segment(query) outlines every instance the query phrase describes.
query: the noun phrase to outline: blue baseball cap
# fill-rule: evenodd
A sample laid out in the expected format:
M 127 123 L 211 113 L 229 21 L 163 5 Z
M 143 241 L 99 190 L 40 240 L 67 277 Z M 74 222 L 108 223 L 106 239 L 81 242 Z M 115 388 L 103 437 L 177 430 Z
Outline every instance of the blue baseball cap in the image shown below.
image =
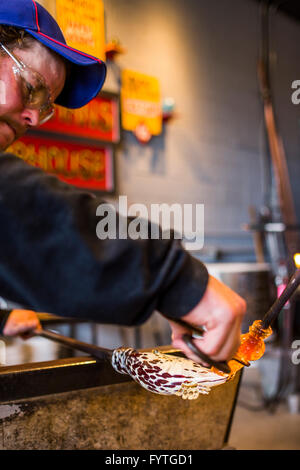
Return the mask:
M 54 18 L 50 15 L 48 11 L 37 2 L 33 0 L 0 0 L 0 24 L 13 26 L 24 30 L 45 46 L 54 51 L 68 61 L 70 66 L 70 72 L 67 77 L 65 85 L 61 93 L 56 100 L 56 104 L 73 109 L 82 107 L 94 98 L 98 94 L 102 87 L 106 76 L 106 66 L 104 62 L 97 58 L 68 46 L 62 32 Z

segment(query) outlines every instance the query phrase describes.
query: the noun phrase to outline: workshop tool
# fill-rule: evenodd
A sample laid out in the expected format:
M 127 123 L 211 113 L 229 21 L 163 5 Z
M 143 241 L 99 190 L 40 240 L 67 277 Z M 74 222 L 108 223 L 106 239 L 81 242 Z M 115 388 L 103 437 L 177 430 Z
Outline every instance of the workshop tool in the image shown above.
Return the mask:
M 241 335 L 241 344 L 235 356 L 242 361 L 254 361 L 260 359 L 263 355 L 265 351 L 265 345 L 264 340 L 272 334 L 272 327 L 271 327 L 285 305 L 290 299 L 300 284 L 300 269 L 298 268 L 291 277 L 285 288 L 264 316 L 262 320 L 256 320 L 250 327 L 248 333 Z M 236 362 L 229 361 L 229 365 L 231 369 L 231 374 L 234 375 L 242 366 Z
M 160 394 L 167 395 L 176 395 L 186 399 L 195 399 L 201 394 L 208 394 L 212 387 L 225 383 L 227 379 L 227 375 L 220 375 L 210 369 L 183 357 L 178 356 L 157 351 L 140 351 L 130 348 L 119 348 L 112 350 L 93 345 L 71 338 L 63 336 L 55 332 L 43 329 L 34 335 L 55 341 L 68 347 L 82 351 L 91 355 L 99 359 L 107 359 L 117 372 L 130 375 L 136 382 L 149 391 Z
M 190 324 L 186 322 L 181 319 L 173 318 L 169 318 L 167 319 L 183 327 L 188 330 L 192 333 L 191 335 L 186 333 L 182 337 L 183 341 L 186 343 L 190 350 L 200 358 L 202 362 L 226 374 L 230 374 L 230 367 L 226 361 L 215 361 L 203 352 L 194 344 L 193 339 L 198 338 L 203 336 L 206 330 L 203 326 L 198 326 Z M 250 366 L 250 363 L 247 361 L 241 361 L 241 359 L 233 357 L 232 360 L 236 360 L 244 366 Z
M 205 333 L 205 328 L 187 324 L 180 319 L 174 321 L 191 331 L 193 335 L 186 334 L 182 337 L 186 343 L 200 359 L 210 365 L 210 369 L 188 359 L 156 351 L 149 352 L 136 350 L 131 348 L 118 348 L 113 350 L 97 346 L 64 336 L 52 331 L 42 329 L 34 334 L 53 341 L 54 341 L 74 349 L 82 351 L 102 360 L 107 359 L 117 372 L 130 375 L 134 380 L 149 391 L 160 394 L 180 396 L 184 399 L 196 399 L 200 394 L 208 394 L 211 388 L 221 384 L 232 378 L 244 365 L 248 366 L 250 361 L 259 359 L 263 355 L 265 346 L 263 339 L 272 333 L 271 326 L 285 304 L 293 294 L 300 283 L 300 269 L 298 269 L 291 278 L 285 289 L 266 314 L 263 319 L 255 321 L 250 328 L 248 333 L 241 336 L 241 346 L 233 358 L 227 363 L 214 361 L 198 349 L 192 339 Z
M 300 269 L 297 269 L 291 278 L 286 287 L 270 308 L 263 318 L 263 320 L 256 320 L 250 327 L 248 333 L 241 335 L 241 345 L 234 357 L 228 362 L 217 362 L 213 360 L 198 348 L 193 341 L 193 338 L 201 336 L 206 332 L 204 326 L 195 326 L 187 323 L 180 319 L 169 319 L 172 321 L 190 330 L 193 334 L 184 334 L 183 339 L 188 346 L 200 359 L 213 368 L 214 371 L 220 371 L 224 373 L 233 375 L 243 366 L 249 366 L 251 361 L 259 359 L 264 354 L 265 348 L 265 344 L 263 340 L 272 334 L 272 330 L 271 326 L 278 316 L 284 306 L 292 296 L 300 283 Z

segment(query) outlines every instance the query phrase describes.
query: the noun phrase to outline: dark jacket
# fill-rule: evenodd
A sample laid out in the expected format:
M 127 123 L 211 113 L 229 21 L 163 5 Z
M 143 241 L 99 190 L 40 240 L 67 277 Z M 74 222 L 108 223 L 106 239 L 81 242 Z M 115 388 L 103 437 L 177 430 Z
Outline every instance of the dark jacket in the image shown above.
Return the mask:
M 169 317 L 180 317 L 188 313 L 201 299 L 207 286 L 208 274 L 205 266 L 184 250 L 179 240 L 109 240 L 100 240 L 96 234 L 96 226 L 100 219 L 96 215 L 96 209 L 103 200 L 93 194 L 75 188 L 10 154 L 0 154 L 0 296 L 34 310 L 69 317 L 76 317 L 103 323 L 126 325 L 142 324 L 155 309 Z

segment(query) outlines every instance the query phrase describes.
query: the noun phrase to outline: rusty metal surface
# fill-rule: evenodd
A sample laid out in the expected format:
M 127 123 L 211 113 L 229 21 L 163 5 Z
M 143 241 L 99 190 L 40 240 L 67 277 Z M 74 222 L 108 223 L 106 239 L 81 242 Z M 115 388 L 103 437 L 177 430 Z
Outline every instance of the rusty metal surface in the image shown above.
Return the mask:
M 241 373 L 236 376 L 234 380 L 213 389 L 209 395 L 202 395 L 196 400 L 183 400 L 178 397 L 169 397 L 155 394 L 145 390 L 137 384 L 127 375 L 117 374 L 108 361 L 98 360 L 84 356 L 44 362 L 0 367 L 0 450 L 43 449 L 210 449 L 221 448 L 227 443 L 235 408 Z M 166 345 L 158 349 L 175 355 L 179 352 Z
M 112 367 L 108 361 L 95 360 L 89 357 L 74 357 L 52 361 L 18 365 L 19 366 L 0 367 L 0 403 L 14 400 L 25 399 L 39 396 L 108 385 L 113 384 L 131 381 L 130 376 L 118 374 Z
M 226 443 L 237 391 L 240 372 L 233 380 L 213 389 L 209 395 L 202 395 L 196 400 L 184 400 L 175 396 L 168 397 L 148 392 L 134 382 L 116 384 L 22 400 L 12 401 L 6 404 L 0 404 L 0 450 L 91 450 L 96 449 L 129 450 L 133 449 L 138 450 L 162 449 L 166 450 L 185 449 L 222 449 Z

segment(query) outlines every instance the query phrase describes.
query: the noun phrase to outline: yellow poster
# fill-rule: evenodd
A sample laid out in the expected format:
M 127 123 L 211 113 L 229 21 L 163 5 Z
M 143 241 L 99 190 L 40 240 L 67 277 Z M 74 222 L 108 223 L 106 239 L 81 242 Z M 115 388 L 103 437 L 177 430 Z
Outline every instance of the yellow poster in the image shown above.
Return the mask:
M 162 112 L 160 86 L 158 79 L 157 78 L 129 70 L 123 70 L 122 75 L 121 101 L 122 119 L 122 125 L 125 130 L 134 131 L 141 125 L 146 126 L 151 135 L 159 135 L 162 130 Z
M 104 9 L 103 0 L 56 0 L 56 19 L 63 32 L 68 45 L 74 48 L 81 50 L 105 61 L 105 38 Z

